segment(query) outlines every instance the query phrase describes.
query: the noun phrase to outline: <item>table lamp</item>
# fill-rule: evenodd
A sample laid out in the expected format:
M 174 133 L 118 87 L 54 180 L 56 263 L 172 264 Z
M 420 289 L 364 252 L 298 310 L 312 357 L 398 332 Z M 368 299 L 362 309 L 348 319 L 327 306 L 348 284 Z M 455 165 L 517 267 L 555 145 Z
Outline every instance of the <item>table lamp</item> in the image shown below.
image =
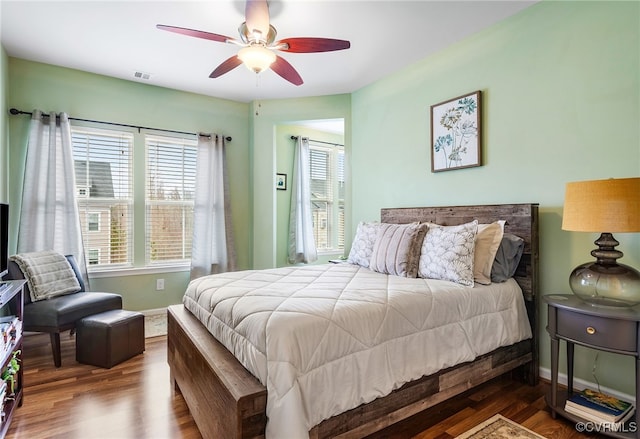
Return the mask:
M 573 182 L 566 185 L 562 230 L 571 231 L 602 233 L 594 243 L 599 247 L 590 252 L 597 260 L 577 266 L 571 274 L 569 281 L 573 293 L 587 303 L 598 306 L 629 307 L 640 303 L 640 271 L 615 261 L 624 255 L 614 248 L 620 243 L 614 239 L 612 233 L 640 232 L 640 178 L 624 178 Z

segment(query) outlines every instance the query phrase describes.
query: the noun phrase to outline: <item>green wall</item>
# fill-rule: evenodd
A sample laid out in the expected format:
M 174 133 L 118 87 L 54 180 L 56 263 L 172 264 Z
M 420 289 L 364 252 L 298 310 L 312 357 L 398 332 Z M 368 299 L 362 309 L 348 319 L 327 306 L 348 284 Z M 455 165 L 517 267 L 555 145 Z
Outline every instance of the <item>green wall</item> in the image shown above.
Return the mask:
M 381 207 L 533 202 L 540 203 L 540 267 L 541 293 L 569 293 L 568 276 L 574 267 L 589 260 L 596 234 L 563 232 L 560 228 L 565 184 L 570 181 L 640 176 L 640 2 L 542 2 L 511 18 L 383 80 L 379 81 L 352 94 L 352 230 L 359 220 L 377 220 Z M 482 90 L 483 167 L 436 173 L 430 173 L 430 136 L 429 113 L 430 105 L 477 90 Z M 598 377 L 601 384 L 633 395 L 634 370 L 632 357 L 599 354 Z M 624 255 L 622 262 L 640 268 L 640 234 L 617 234 Z M 577 348 L 576 376 L 590 381 L 595 351 Z M 545 329 L 547 318 L 546 307 L 541 303 L 540 347 L 541 365 L 549 369 L 549 339 Z
M 251 264 L 251 243 L 246 231 L 250 229 L 249 167 L 248 104 L 214 98 L 112 78 L 9 57 L 9 79 L 10 89 L 7 106 L 27 111 L 37 108 L 46 111 L 64 111 L 74 117 L 190 132 L 214 132 L 234 137 L 228 148 L 232 212 L 239 268 L 249 268 Z M 147 274 L 136 274 L 114 277 L 91 278 L 91 289 L 118 292 L 123 295 L 124 306 L 129 309 L 154 309 L 180 302 L 189 278 L 188 271 Z M 12 207 L 12 227 L 15 234 L 20 203 L 29 120 L 29 116 L 10 116 L 9 176 L 10 180 L 9 200 Z M 165 278 L 165 290 L 155 291 L 157 278 Z M 134 245 L 139 249 L 144 238 L 144 233 L 136 233 Z M 143 216 L 144 208 L 134 213 Z M 15 241 L 10 248 L 15 251 Z
M 6 108 L 8 84 L 8 57 L 4 48 L 0 45 L 0 101 L 3 111 L 0 111 L 0 202 L 4 202 L 8 201 L 8 161 L 9 157 L 8 144 L 9 140 L 8 119 L 8 113 L 3 109 Z
M 309 98 L 258 101 L 252 103 L 251 138 L 253 145 L 252 151 L 253 205 L 253 264 L 256 269 L 276 267 L 279 263 L 277 246 L 278 233 L 277 196 L 275 188 L 275 173 L 279 172 L 276 167 L 277 125 L 292 125 L 297 121 L 327 119 L 345 119 L 345 152 L 349 150 L 351 95 L 335 95 Z M 345 237 L 345 242 L 351 242 L 350 235 Z M 345 221 L 349 224 L 350 218 L 347 212 Z
M 291 135 L 307 137 L 311 139 L 331 143 L 344 144 L 344 135 L 320 131 L 299 125 L 276 125 L 276 172 L 287 174 L 287 191 L 276 191 L 276 266 L 283 266 L 290 265 L 288 261 L 288 240 L 292 187 L 295 141 L 291 139 Z M 344 252 L 334 254 L 319 254 L 316 263 L 326 263 L 330 260 L 342 256 Z

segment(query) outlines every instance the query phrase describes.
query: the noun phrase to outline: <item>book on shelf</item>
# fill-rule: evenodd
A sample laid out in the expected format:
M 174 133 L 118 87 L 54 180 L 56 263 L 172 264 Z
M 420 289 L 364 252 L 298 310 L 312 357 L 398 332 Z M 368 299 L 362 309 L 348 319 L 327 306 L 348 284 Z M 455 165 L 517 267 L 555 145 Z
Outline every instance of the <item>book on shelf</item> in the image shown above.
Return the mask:
M 5 316 L 0 316 L 0 323 L 12 323 L 17 320 L 17 317 L 14 315 L 7 315 Z
M 569 396 L 565 405 L 565 410 L 571 413 L 570 408 L 584 413 L 588 413 L 604 422 L 614 423 L 619 421 L 635 408 L 631 403 L 603 393 L 588 389 L 584 389 Z
M 632 418 L 635 413 L 634 409 L 629 410 L 622 418 L 615 422 L 608 421 L 594 415 L 588 412 L 583 411 L 570 406 L 566 406 L 565 409 L 566 412 L 577 416 L 581 418 L 586 421 L 592 422 L 599 425 L 606 425 L 609 430 L 614 431 L 620 431 L 623 427 L 626 422 L 632 419 Z
M 4 405 L 6 397 L 7 385 L 5 381 L 1 381 L 0 388 L 0 411 L 4 411 Z
M 0 355 L 5 354 L 12 349 L 16 341 L 18 334 L 21 333 L 22 321 L 15 316 L 2 316 L 0 319 Z

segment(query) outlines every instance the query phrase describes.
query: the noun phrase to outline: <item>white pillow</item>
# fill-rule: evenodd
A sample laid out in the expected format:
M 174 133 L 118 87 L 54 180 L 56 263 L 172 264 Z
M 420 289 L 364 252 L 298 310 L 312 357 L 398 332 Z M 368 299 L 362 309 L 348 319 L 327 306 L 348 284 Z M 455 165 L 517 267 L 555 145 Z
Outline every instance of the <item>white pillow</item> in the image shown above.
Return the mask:
M 505 221 L 501 220 L 488 224 L 479 224 L 476 238 L 474 254 L 474 281 L 481 284 L 486 285 L 491 284 L 491 270 L 495 257 L 503 236 Z
M 368 269 L 371 256 L 378 234 L 380 226 L 380 223 L 374 222 L 360 222 L 357 227 L 356 234 L 353 241 L 347 261 L 352 264 L 359 265 Z
M 422 245 L 418 273 L 418 277 L 452 281 L 467 286 L 473 286 L 474 282 L 473 269 L 476 236 L 479 223 L 475 220 L 466 224 L 455 226 L 443 226 L 430 224 Z

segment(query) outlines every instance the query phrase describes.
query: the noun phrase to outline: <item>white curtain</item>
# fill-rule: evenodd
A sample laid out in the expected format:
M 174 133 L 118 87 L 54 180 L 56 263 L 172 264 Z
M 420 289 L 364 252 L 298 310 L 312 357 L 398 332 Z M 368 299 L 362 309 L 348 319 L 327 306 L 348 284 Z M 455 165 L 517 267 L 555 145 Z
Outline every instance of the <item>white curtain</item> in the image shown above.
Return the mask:
M 309 263 L 317 260 L 317 252 L 314 238 L 311 205 L 310 174 L 310 155 L 308 139 L 299 136 L 296 142 L 295 149 L 291 203 L 289 235 L 289 241 L 288 258 L 290 263 Z
M 69 119 L 67 113 L 51 113 L 45 118 L 40 110 L 34 110 L 32 114 L 25 167 L 22 199 L 17 246 L 18 253 L 48 250 L 53 250 L 65 255 L 74 255 L 86 283 L 88 279 L 86 275 L 86 265 L 82 239 L 81 226 L 77 204 L 73 152 Z
M 207 136 L 201 135 L 198 140 L 195 193 L 194 198 L 193 233 L 191 267 L 191 279 L 211 274 L 235 270 L 235 254 L 231 223 L 231 215 L 229 199 L 229 188 L 226 167 L 225 140 L 223 136 Z

